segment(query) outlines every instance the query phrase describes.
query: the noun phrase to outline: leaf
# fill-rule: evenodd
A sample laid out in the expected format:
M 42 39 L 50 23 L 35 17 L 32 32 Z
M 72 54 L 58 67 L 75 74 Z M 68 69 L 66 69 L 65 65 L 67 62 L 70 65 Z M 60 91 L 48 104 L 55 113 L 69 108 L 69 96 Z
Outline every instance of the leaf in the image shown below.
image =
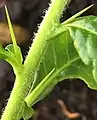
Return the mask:
M 93 77 L 92 72 L 93 66 L 92 64 L 86 65 L 83 63 L 74 47 L 73 41 L 71 36 L 70 35 L 69 30 L 66 31 L 58 37 L 52 40 L 47 41 L 48 43 L 48 45 L 45 53 L 36 72 L 36 78 L 35 76 L 36 82 L 34 84 L 33 90 L 34 88 L 36 89 L 40 82 L 41 85 L 43 79 L 44 79 L 46 75 L 48 75 L 50 71 L 54 68 L 55 68 L 55 71 L 53 75 L 44 83 L 45 85 L 48 80 L 51 79 L 49 85 L 45 87 L 44 86 L 43 84 L 42 89 L 42 90 L 41 94 L 32 105 L 34 104 L 45 97 L 53 88 L 57 83 L 65 79 L 72 78 L 79 78 L 83 80 L 87 83 L 90 88 L 97 89 L 97 85 Z M 26 102 L 30 107 L 31 98 L 28 102 L 26 98 Z M 34 98 L 36 96 L 38 91 L 31 97 Z M 41 87 L 37 89 L 40 90 L 41 88 Z M 33 91 L 32 92 L 33 94 Z
M 71 78 L 79 78 L 84 80 L 85 78 L 87 84 L 89 80 L 89 82 L 90 84 L 88 85 L 95 83 L 93 79 L 92 73 L 91 70 L 92 66 L 93 68 L 92 64 L 90 65 L 89 66 L 84 64 L 81 60 L 78 54 L 75 49 L 73 44 L 72 37 L 70 37 L 69 31 L 67 31 L 61 35 L 57 38 L 52 41 L 48 42 L 48 45 L 49 43 L 46 53 L 48 54 L 45 54 L 43 60 L 41 61 L 39 70 L 37 72 L 38 76 L 37 74 L 37 80 L 36 86 L 37 85 L 39 81 L 38 80 L 40 80 L 40 81 L 44 78 L 44 74 L 47 75 L 49 71 L 55 67 L 56 71 L 56 78 L 58 78 L 58 79 L 57 83 L 58 82 L 64 79 Z
M 9 27 L 10 34 L 12 39 L 14 50 L 16 53 L 17 51 L 17 46 L 16 39 L 12 25 L 9 15 L 6 5 L 5 7 L 6 15 Z
M 23 115 L 22 115 L 24 120 L 29 120 L 32 116 L 34 113 L 34 112 L 33 108 L 27 106 L 26 102 L 24 105 L 24 108 Z
M 74 41 L 74 45 L 81 59 L 84 63 L 84 64 L 88 65 L 92 64 L 90 65 L 93 65 L 92 72 L 94 79 L 97 85 L 97 74 L 96 76 L 97 72 L 97 17 L 95 16 L 85 16 L 87 17 L 82 17 L 77 19 L 73 22 L 69 24 L 68 24 L 65 26 L 69 29 L 71 37 L 72 37 Z
M 66 28 L 67 27 L 64 27 L 65 24 L 70 23 L 76 19 L 78 17 L 91 8 L 94 4 L 93 4 L 89 6 L 80 11 L 65 21 L 61 24 L 59 25 L 58 30 L 57 28 L 54 32 L 53 30 L 53 33 L 49 39 L 53 39 L 58 36 L 65 32 Z
M 7 59 L 5 60 L 8 62 L 13 66 L 14 72 L 17 72 L 15 74 L 18 72 L 20 72 L 23 66 L 22 64 L 23 60 L 23 59 L 20 47 L 17 45 L 16 40 L 16 39 L 12 25 L 9 15 L 6 5 L 5 7 L 6 15 L 9 27 L 9 29 L 12 41 L 13 44 L 8 45 L 5 49 L 10 53 L 10 57 Z
M 89 6 L 80 11 L 68 19 L 61 24 L 66 24 L 72 22 L 74 19 L 75 21 L 75 18 L 79 17 L 81 15 L 91 8 L 91 6 L 92 8 L 94 4 L 93 4 Z
M 11 55 L 11 59 L 14 58 L 18 63 L 19 65 L 19 63 L 22 64 L 23 58 L 22 59 L 22 54 L 19 46 L 17 46 L 18 52 L 19 50 L 18 54 L 15 54 L 14 52 L 14 48 L 13 44 L 10 44 L 5 47 L 5 48 Z
M 16 57 L 17 61 L 21 64 L 23 60 L 23 59 L 20 48 L 19 47 L 16 42 L 16 39 L 12 25 L 9 15 L 6 5 L 5 8 L 8 24 L 9 25 L 9 29 L 12 41 L 13 45 L 11 44 L 6 47 L 7 50 Z
M 4 59 L 2 60 L 9 58 L 9 53 L 3 48 L 1 44 L 0 45 L 0 59 Z

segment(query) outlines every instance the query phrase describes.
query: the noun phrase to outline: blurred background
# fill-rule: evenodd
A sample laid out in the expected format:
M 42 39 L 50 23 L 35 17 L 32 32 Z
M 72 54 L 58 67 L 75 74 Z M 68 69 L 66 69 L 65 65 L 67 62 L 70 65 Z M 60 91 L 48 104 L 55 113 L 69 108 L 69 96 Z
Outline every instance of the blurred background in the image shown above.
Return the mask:
M 70 119 L 77 120 L 96 120 L 97 118 L 97 91 L 92 90 L 88 88 L 86 84 L 82 81 L 77 79 L 69 79 L 71 80 L 66 80 L 58 84 L 51 93 L 51 94 L 46 97 L 46 98 L 35 105 L 34 107 L 36 111 L 36 114 L 35 114 L 33 119 L 31 118 L 33 120 L 72 120 Z M 9 31 L 8 30 L 8 26 L 6 21 L 6 17 L 4 7 L 5 3 L 7 5 L 10 16 L 12 21 L 16 36 L 18 44 L 21 48 L 24 59 L 27 54 L 28 49 L 32 42 L 34 37 L 34 33 L 37 31 L 37 27 L 41 22 L 45 14 L 45 10 L 48 8 L 50 0 L 0 0 L 0 42 L 4 47 L 11 42 L 10 37 Z M 13 72 L 12 67 L 6 62 L 2 60 L 0 62 L 0 116 L 6 104 L 14 83 L 15 76 Z M 66 11 L 64 11 L 63 16 L 60 21 L 63 21 L 75 14 L 75 13 L 92 4 L 94 4 L 94 6 L 89 10 L 85 13 L 82 15 L 97 15 L 97 0 L 71 0 L 71 2 Z

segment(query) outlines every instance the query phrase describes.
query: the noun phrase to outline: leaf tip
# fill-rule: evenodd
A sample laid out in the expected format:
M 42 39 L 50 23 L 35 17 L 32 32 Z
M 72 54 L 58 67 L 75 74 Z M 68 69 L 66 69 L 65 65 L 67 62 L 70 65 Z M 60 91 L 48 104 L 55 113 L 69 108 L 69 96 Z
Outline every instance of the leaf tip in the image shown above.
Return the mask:
M 6 12 L 7 10 L 8 12 L 6 4 L 4 7 Z
M 91 4 L 91 5 L 87 7 L 90 8 L 94 6 L 94 4 Z

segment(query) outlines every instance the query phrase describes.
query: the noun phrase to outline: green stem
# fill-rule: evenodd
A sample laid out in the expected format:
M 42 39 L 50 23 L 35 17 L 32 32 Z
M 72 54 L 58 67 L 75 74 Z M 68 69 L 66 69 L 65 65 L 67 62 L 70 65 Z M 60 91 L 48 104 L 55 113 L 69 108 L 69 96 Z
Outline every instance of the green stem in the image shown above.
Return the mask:
M 52 4 L 50 6 L 49 10 L 48 10 L 44 19 L 40 26 L 40 28 L 37 35 L 34 40 L 33 44 L 30 49 L 27 57 L 24 63 L 24 69 L 20 71 L 23 71 L 22 74 L 18 75 L 16 75 L 16 81 L 10 97 L 7 105 L 3 115 L 1 119 L 2 120 L 20 120 L 20 118 L 21 118 L 24 105 L 24 99 L 27 95 L 29 90 L 30 90 L 32 82 L 33 82 L 34 75 L 38 65 L 39 65 L 40 61 L 47 46 L 47 41 L 46 41 L 49 36 L 50 36 L 52 31 L 58 26 L 62 12 L 64 9 L 64 5 L 66 8 L 66 6 L 69 1 L 70 0 L 52 0 Z
M 8 103 L 1 119 L 2 120 L 19 120 L 21 118 L 21 114 L 20 107 L 20 105 L 22 109 L 23 105 L 23 101 L 25 97 L 24 89 L 22 84 L 24 83 L 22 82 L 18 82 L 21 81 L 23 79 L 22 76 L 23 75 L 18 75 L 18 79 L 17 77 L 12 91 L 12 92 L 8 101 Z
M 70 0 L 52 0 L 52 4 L 51 4 L 48 12 L 47 12 L 45 17 L 40 26 L 40 28 L 36 37 L 35 38 L 30 50 L 29 51 L 29 52 L 24 64 L 25 70 L 25 77 L 30 76 L 31 78 L 29 79 L 33 79 L 34 78 L 34 74 L 36 70 L 38 65 L 39 65 L 40 61 L 42 58 L 43 54 L 46 49 L 48 42 L 48 40 L 47 40 L 51 35 L 53 31 L 53 30 L 57 28 L 59 24 L 60 18 L 62 14 L 62 12 L 67 5 Z

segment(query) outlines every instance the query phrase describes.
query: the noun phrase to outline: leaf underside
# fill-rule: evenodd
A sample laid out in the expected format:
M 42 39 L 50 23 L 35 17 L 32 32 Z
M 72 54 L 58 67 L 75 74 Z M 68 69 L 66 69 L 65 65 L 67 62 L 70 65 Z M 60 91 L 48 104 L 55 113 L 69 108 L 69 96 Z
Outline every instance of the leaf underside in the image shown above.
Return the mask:
M 96 28 L 97 22 L 97 17 L 93 16 L 90 16 L 86 17 L 82 17 L 77 19 L 71 23 L 65 25 L 67 29 L 67 31 L 66 31 L 56 38 L 55 38 L 52 40 L 48 40 L 48 45 L 44 55 L 37 70 L 35 74 L 35 80 L 33 89 L 42 81 L 45 76 L 49 74 L 49 73 L 54 67 L 56 70 L 53 75 L 54 77 L 54 78 L 51 83 L 48 87 L 37 100 L 33 104 L 42 99 L 50 92 L 57 83 L 65 79 L 72 78 L 79 78 L 85 82 L 90 88 L 97 90 L 97 79 L 96 74 L 97 70 L 96 66 L 97 66 L 96 56 L 97 46 L 96 42 L 97 40 L 97 26 Z
M 93 66 L 92 71 L 93 77 L 97 85 L 97 17 L 95 16 L 88 16 L 86 17 L 78 18 L 77 20 L 72 23 L 68 24 L 67 27 L 69 30 L 70 34 L 74 41 L 74 45 L 81 59 L 84 63 L 84 64 L 88 65 L 92 65 Z

